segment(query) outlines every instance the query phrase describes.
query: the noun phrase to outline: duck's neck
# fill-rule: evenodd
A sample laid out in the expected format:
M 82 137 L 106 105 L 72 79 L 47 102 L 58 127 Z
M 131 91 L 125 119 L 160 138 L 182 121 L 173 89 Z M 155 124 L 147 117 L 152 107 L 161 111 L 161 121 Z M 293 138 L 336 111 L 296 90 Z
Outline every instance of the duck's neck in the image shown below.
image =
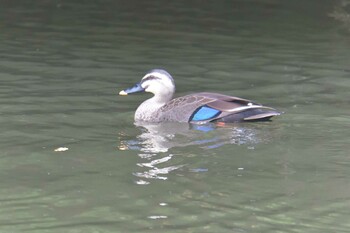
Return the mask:
M 137 109 L 135 113 L 135 121 L 146 121 L 150 122 L 155 121 L 160 113 L 157 111 L 168 102 L 171 100 L 172 96 L 173 95 L 163 96 L 156 95 L 151 98 L 143 102 Z

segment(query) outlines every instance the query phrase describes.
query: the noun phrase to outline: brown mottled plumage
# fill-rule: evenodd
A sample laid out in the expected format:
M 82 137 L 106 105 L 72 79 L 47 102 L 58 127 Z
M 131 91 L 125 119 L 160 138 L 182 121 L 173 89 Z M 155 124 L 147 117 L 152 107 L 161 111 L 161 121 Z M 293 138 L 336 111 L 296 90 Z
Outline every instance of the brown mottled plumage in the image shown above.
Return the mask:
M 279 112 L 272 108 L 261 105 L 245 99 L 216 93 L 204 92 L 192 94 L 172 99 L 175 89 L 174 81 L 169 73 L 163 70 L 155 69 L 144 76 L 140 83 L 131 88 L 125 89 L 118 94 L 125 95 L 132 93 L 144 91 L 154 93 L 153 97 L 143 102 L 136 111 L 135 116 L 135 121 L 156 122 L 174 121 L 179 122 L 187 122 L 201 124 L 214 121 L 227 122 L 249 121 L 262 120 L 267 120 L 276 115 L 280 115 Z M 214 111 L 208 115 L 196 116 L 202 107 Z

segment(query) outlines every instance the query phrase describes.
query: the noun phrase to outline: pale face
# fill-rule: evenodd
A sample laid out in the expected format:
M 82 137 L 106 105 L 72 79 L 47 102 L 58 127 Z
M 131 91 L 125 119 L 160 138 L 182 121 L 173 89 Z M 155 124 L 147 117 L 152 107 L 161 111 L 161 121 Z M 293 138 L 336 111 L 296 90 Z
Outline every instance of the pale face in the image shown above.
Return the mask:
M 173 94 L 175 90 L 175 87 L 172 78 L 170 77 L 165 73 L 155 71 L 150 73 L 149 73 L 144 76 L 141 81 L 141 87 L 145 89 L 146 92 L 149 92 L 154 94 L 157 95 Z

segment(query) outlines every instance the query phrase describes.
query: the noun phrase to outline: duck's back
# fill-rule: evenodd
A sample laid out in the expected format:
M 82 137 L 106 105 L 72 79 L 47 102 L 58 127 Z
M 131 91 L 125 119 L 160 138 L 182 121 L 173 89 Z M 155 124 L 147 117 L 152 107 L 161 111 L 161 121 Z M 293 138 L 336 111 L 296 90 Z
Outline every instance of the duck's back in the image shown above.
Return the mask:
M 228 122 L 233 122 L 245 120 L 257 120 L 274 116 L 279 114 L 278 112 L 271 108 L 266 107 L 248 100 L 236 97 L 219 94 L 217 93 L 204 92 L 200 93 L 196 93 L 173 99 L 161 108 L 159 110 L 157 115 L 158 121 L 173 121 L 197 123 L 205 123 L 217 120 Z

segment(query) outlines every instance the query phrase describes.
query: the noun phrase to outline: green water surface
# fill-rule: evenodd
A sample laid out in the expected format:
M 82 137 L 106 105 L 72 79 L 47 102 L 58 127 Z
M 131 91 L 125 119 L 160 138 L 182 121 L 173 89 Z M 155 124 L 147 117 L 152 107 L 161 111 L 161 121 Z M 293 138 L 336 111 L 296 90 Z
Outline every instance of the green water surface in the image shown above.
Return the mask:
M 312 0 L 308 1 L 267 0 L 201 1 L 99 1 L 32 0 L 28 1 L 1 1 L 0 6 L 0 209 L 0 232 L 51 232 L 83 233 L 110 232 L 216 232 L 304 232 L 350 232 L 350 101 L 350 55 L 349 24 L 346 17 L 350 3 L 343 1 Z M 276 108 L 285 113 L 269 122 L 234 124 L 221 127 L 210 125 L 203 127 L 174 123 L 151 125 L 134 125 L 133 114 L 138 105 L 151 95 L 145 94 L 122 97 L 117 95 L 119 91 L 136 83 L 149 69 L 164 68 L 172 74 L 176 82 L 177 96 L 200 91 L 208 91 L 244 97 Z

